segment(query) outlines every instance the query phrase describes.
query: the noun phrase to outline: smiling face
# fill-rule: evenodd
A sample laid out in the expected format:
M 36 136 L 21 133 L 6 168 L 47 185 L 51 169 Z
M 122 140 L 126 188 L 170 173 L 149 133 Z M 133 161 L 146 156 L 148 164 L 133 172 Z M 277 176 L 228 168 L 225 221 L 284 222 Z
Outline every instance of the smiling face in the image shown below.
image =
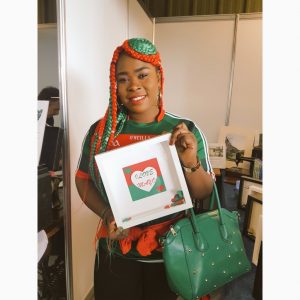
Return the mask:
M 131 57 L 125 54 L 121 54 L 118 61 L 116 69 L 117 93 L 120 101 L 127 109 L 130 118 L 136 121 L 147 123 L 154 121 L 159 112 L 158 103 L 159 99 L 158 95 L 161 87 L 160 73 L 153 65 Z

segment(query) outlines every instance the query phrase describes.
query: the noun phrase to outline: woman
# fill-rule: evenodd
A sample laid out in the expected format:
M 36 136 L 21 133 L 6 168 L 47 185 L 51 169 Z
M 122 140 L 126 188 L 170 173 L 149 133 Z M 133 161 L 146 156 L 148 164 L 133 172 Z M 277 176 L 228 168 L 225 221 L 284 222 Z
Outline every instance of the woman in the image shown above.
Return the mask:
M 171 132 L 170 144 L 175 144 L 184 172 L 189 189 L 192 198 L 203 200 L 211 194 L 214 175 L 208 157 L 207 144 L 204 136 L 193 122 L 165 112 L 163 105 L 163 92 L 164 76 L 159 54 L 154 46 L 150 41 L 140 38 L 133 38 L 126 41 L 114 51 L 110 69 L 110 95 L 109 106 L 104 117 L 91 126 L 85 138 L 76 176 L 76 185 L 81 198 L 87 206 L 101 218 L 103 225 L 98 232 L 97 236 L 99 240 L 94 272 L 94 285 L 95 299 L 112 300 L 122 299 L 139 300 L 174 300 L 178 297 L 169 289 L 166 279 L 158 237 L 168 230 L 169 226 L 181 217 L 183 213 L 177 213 L 124 230 L 117 228 L 114 219 L 94 158 L 96 154 L 107 151 L 159 135 L 165 132 Z

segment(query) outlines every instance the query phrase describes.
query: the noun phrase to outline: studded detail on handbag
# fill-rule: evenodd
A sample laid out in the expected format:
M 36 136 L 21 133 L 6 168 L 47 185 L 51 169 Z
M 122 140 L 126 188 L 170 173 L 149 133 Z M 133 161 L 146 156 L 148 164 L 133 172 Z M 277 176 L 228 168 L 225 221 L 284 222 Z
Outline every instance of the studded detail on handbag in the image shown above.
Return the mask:
M 217 209 L 200 214 L 195 215 L 193 209 L 190 209 L 190 216 L 180 220 L 172 226 L 163 240 L 163 255 L 166 272 L 169 285 L 172 291 L 179 295 L 185 300 L 196 300 L 197 298 L 207 294 L 233 280 L 243 274 L 251 270 L 251 265 L 246 255 L 238 221 L 238 213 L 221 208 L 216 186 L 214 183 L 214 188 L 212 194 L 210 207 L 213 207 L 214 197 L 217 202 Z

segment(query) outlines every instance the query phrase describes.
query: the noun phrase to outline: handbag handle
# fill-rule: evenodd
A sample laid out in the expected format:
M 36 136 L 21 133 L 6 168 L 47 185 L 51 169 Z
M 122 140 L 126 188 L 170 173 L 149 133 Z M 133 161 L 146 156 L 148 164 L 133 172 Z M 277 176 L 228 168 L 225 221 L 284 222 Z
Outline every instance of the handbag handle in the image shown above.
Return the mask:
M 196 221 L 196 217 L 193 208 L 189 208 L 190 214 L 190 218 L 189 218 L 191 222 L 193 230 L 195 242 L 197 247 L 199 251 L 205 251 L 208 247 L 208 245 L 205 239 L 198 228 Z M 221 234 L 224 240 L 228 240 L 228 233 L 225 225 L 223 221 L 223 215 L 217 189 L 215 182 L 213 184 L 213 190 L 211 194 L 210 203 L 210 208 L 211 210 L 214 202 L 214 198 L 216 199 L 218 212 L 219 213 L 220 229 Z

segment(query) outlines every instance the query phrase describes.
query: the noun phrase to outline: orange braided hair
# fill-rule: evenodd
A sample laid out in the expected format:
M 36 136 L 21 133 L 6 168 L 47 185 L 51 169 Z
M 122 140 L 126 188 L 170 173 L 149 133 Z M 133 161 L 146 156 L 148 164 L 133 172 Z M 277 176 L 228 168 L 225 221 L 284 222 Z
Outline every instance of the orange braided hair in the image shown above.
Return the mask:
M 161 85 L 159 103 L 160 115 L 163 110 L 163 101 L 162 97 L 163 93 L 164 75 L 159 53 L 157 52 L 156 48 L 149 40 L 142 38 L 133 38 L 128 40 L 125 40 L 123 44 L 115 49 L 110 66 L 110 94 L 109 105 L 103 118 L 98 123 L 91 139 L 90 160 L 90 172 L 94 181 L 99 189 L 103 191 L 102 181 L 100 179 L 94 156 L 97 154 L 105 151 L 107 147 L 121 131 L 127 119 L 127 113 L 124 108 L 118 106 L 117 95 L 116 70 L 116 66 L 121 52 L 125 52 L 130 56 L 137 59 L 151 64 L 159 69 L 161 76 Z

